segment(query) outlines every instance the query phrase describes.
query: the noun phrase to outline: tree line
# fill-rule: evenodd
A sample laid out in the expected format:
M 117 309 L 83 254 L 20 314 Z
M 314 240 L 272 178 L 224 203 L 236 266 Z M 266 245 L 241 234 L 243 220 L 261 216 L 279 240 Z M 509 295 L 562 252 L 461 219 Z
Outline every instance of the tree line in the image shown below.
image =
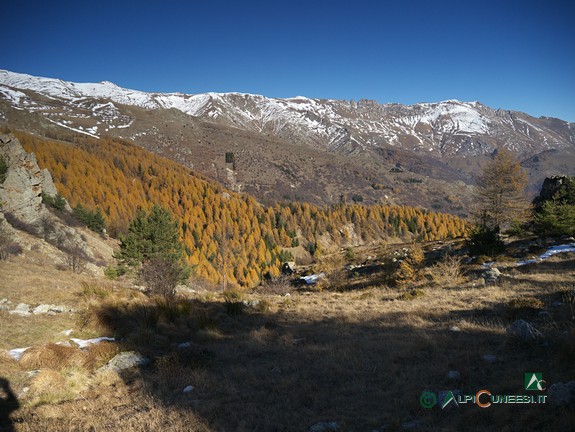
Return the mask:
M 40 166 L 50 171 L 59 192 L 75 208 L 80 207 L 82 214 L 101 215 L 111 236 L 118 236 L 127 233 L 130 224 L 140 211 L 148 212 L 156 205 L 168 210 L 177 222 L 187 264 L 198 276 L 216 283 L 227 281 L 245 286 L 255 286 L 266 276 L 278 276 L 281 262 L 291 259 L 286 249 L 300 246 L 315 254 L 322 254 L 322 241 L 327 235 L 334 246 L 382 241 L 440 240 L 463 236 L 466 229 L 466 222 L 458 217 L 405 206 L 346 204 L 322 207 L 300 202 L 280 203 L 266 208 L 249 195 L 232 193 L 220 185 L 177 163 L 150 153 L 130 142 L 115 138 L 95 139 L 83 136 L 72 136 L 68 142 L 49 139 L 22 132 L 15 132 L 26 151 L 35 153 Z

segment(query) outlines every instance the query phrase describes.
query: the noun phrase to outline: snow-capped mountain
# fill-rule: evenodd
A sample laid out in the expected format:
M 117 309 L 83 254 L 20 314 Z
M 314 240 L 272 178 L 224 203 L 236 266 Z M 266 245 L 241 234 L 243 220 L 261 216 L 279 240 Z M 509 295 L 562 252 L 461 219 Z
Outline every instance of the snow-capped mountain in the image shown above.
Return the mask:
M 371 101 L 351 101 L 321 100 L 298 97 L 287 99 L 277 99 L 256 95 L 236 93 L 212 93 L 189 95 L 178 93 L 149 93 L 121 88 L 110 82 L 92 83 L 74 83 L 55 79 L 34 77 L 29 75 L 0 71 L 0 96 L 9 100 L 14 107 L 41 113 L 58 124 L 63 116 L 73 117 L 73 110 L 89 110 L 96 122 L 89 128 L 70 120 L 61 123 L 66 127 L 75 127 L 93 135 L 109 132 L 110 128 L 127 128 L 131 123 L 116 105 L 134 106 L 148 110 L 165 109 L 176 109 L 189 116 L 213 120 L 226 125 L 258 133 L 263 133 L 329 148 L 366 149 L 383 145 L 400 145 L 404 148 L 447 154 L 471 154 L 484 153 L 502 145 L 525 155 L 545 149 L 573 147 L 575 142 L 575 125 L 555 119 L 543 118 L 537 119 L 520 112 L 494 110 L 476 102 L 461 102 L 453 100 L 437 103 L 424 103 L 407 106 L 396 104 L 381 104 Z M 63 102 L 68 108 L 65 113 L 55 111 L 52 107 L 54 101 Z M 30 91 L 47 98 L 47 101 L 39 101 Z
M 306 149 L 331 157 L 363 157 L 370 162 L 358 165 L 365 170 L 372 162 L 374 171 L 368 177 L 383 180 L 390 167 L 400 162 L 413 173 L 440 180 L 462 180 L 470 185 L 483 159 L 500 147 L 508 147 L 531 167 L 534 186 L 559 161 L 565 162 L 559 168 L 561 175 L 570 169 L 565 163 L 575 153 L 575 124 L 548 117 L 535 118 L 520 112 L 493 109 L 476 102 L 449 101 L 411 105 L 383 104 L 368 100 L 354 101 L 323 100 L 300 97 L 277 99 L 258 95 L 235 93 L 210 93 L 191 95 L 179 93 L 150 93 L 122 88 L 110 82 L 90 83 L 75 83 L 0 70 L 0 122 L 23 123 L 29 128 L 63 128 L 95 137 L 111 135 L 133 140 L 154 151 L 167 155 L 216 177 L 230 179 L 230 174 L 217 174 L 219 152 L 231 149 L 247 156 L 245 166 L 261 161 L 257 169 L 265 171 L 267 165 L 277 166 L 277 153 L 282 153 L 280 164 L 290 165 L 268 174 L 284 180 L 288 188 L 300 190 L 302 181 L 295 157 Z M 260 185 L 257 175 L 246 168 L 243 179 L 236 179 L 239 183 Z M 328 202 L 335 200 L 335 191 L 328 200 L 323 192 L 320 200 Z M 540 170 L 542 161 L 546 169 Z

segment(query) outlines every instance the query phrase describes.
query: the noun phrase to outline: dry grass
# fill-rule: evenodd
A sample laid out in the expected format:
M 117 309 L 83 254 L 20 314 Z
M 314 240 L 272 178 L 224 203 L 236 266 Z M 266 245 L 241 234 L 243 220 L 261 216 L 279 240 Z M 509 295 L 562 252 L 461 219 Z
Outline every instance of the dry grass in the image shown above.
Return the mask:
M 30 353 L 28 359 L 20 365 L 0 357 L 0 367 L 6 366 L 15 388 L 30 386 L 30 394 L 22 399 L 24 407 L 14 414 L 16 431 L 71 430 L 145 430 L 301 431 L 320 421 L 337 420 L 340 430 L 376 430 L 387 424 L 387 430 L 400 430 L 405 421 L 420 420 L 420 430 L 483 430 L 492 426 L 500 430 L 569 430 L 575 420 L 573 412 L 551 406 L 499 406 L 485 411 L 470 405 L 449 413 L 421 408 L 418 399 L 424 389 L 440 390 L 459 389 L 472 395 L 483 387 L 499 394 L 523 394 L 523 373 L 531 371 L 542 372 L 548 383 L 573 380 L 572 367 L 575 357 L 575 328 L 571 316 L 568 290 L 575 284 L 573 268 L 553 271 L 564 263 L 560 260 L 529 269 L 501 269 L 510 274 L 495 285 L 480 287 L 466 281 L 425 287 L 425 295 L 408 301 L 398 301 L 401 290 L 383 287 L 335 292 L 293 293 L 288 297 L 256 292 L 242 295 L 242 299 L 266 301 L 265 309 L 249 308 L 237 316 L 226 313 L 226 301 L 220 293 L 192 301 L 179 299 L 171 304 L 115 289 L 104 295 L 84 295 L 87 328 L 94 326 L 105 334 L 122 337 L 123 348 L 136 348 L 153 358 L 151 367 L 127 375 L 110 372 L 93 375 L 87 357 L 99 364 L 114 354 L 115 344 L 104 344 L 79 353 L 46 346 Z M 522 344 L 509 338 L 504 329 L 518 317 L 530 320 L 545 336 L 546 343 Z M 545 305 L 550 317 L 524 316 L 520 299 L 529 299 L 528 306 Z M 52 367 L 26 382 L 16 374 L 23 365 Z M 462 377 L 451 381 L 446 373 L 457 369 Z M 495 364 L 483 361 L 485 353 L 497 356 Z M 190 341 L 190 347 L 181 350 L 177 344 Z M 555 300 L 565 301 L 561 307 L 550 307 Z M 380 274 L 366 275 L 366 279 L 378 280 Z M 185 394 L 181 390 L 191 384 L 193 391 Z M 59 354 L 71 357 L 60 363 Z M 509 317 L 510 305 L 516 313 Z M 460 331 L 449 330 L 455 325 Z

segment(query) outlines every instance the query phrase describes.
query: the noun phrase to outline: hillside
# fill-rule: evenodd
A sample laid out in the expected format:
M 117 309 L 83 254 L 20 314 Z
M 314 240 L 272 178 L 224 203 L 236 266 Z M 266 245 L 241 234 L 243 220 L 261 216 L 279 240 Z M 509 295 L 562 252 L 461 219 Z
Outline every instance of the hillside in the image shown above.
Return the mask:
M 234 190 L 249 192 L 263 202 L 282 200 L 303 200 L 318 204 L 334 204 L 354 198 L 363 202 L 418 206 L 463 215 L 471 213 L 475 178 L 492 153 L 502 147 L 513 150 L 529 173 L 529 191 L 534 195 L 547 175 L 575 175 L 575 141 L 573 124 L 554 118 L 535 118 L 523 113 L 487 107 L 478 102 L 449 101 L 408 106 L 362 101 L 317 100 L 303 97 L 276 99 L 256 95 L 233 93 L 196 95 L 149 93 L 121 88 L 109 82 L 83 84 L 0 71 L 0 121 L 18 128 L 54 136 L 70 130 L 92 137 L 114 136 L 135 141 L 138 145 L 196 170 Z M 233 153 L 233 161 L 224 159 L 226 153 Z
M 88 137 L 77 136 L 70 138 L 73 142 L 65 142 L 48 139 L 21 132 L 15 133 L 26 150 L 35 154 L 41 167 L 51 171 L 57 189 L 74 207 L 80 204 L 92 210 L 100 209 L 113 236 L 124 231 L 138 208 L 148 209 L 155 203 L 170 210 L 181 224 L 183 241 L 187 251 L 188 261 L 197 276 L 216 283 L 220 282 L 223 258 L 230 256 L 228 280 L 247 286 L 257 285 L 266 274 L 277 276 L 282 262 L 289 259 L 286 249 L 301 257 L 336 251 L 341 247 L 382 241 L 395 242 L 416 240 L 427 241 L 459 237 L 465 232 L 465 222 L 457 217 L 404 206 L 361 205 L 357 204 L 320 207 L 304 203 L 277 204 L 272 207 L 264 207 L 250 196 L 227 191 L 216 183 L 203 179 L 190 170 L 172 161 L 156 156 L 128 142 L 110 138 L 95 139 Z

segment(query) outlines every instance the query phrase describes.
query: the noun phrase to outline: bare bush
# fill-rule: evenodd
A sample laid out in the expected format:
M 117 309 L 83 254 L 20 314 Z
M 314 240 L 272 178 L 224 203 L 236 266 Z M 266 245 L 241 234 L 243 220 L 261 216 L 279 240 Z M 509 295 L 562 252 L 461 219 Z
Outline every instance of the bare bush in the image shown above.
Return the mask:
M 140 278 L 143 284 L 148 290 L 149 294 L 153 295 L 157 295 L 165 297 L 174 297 L 177 283 L 181 276 L 181 267 L 177 262 L 171 259 L 158 257 L 155 257 L 145 260 L 140 271 Z
M 73 272 L 79 274 L 83 272 L 89 259 L 85 252 L 78 246 L 71 247 L 62 249 L 65 254 L 65 260 L 67 268 Z
M 451 256 L 447 255 L 443 259 L 427 270 L 427 273 L 435 284 L 443 286 L 451 286 L 456 285 L 465 281 L 464 273 L 462 267 L 462 261 L 461 257 Z
M 292 285 L 288 276 L 283 275 L 277 278 L 272 279 L 268 281 L 258 289 L 259 292 L 267 294 L 284 295 L 294 290 L 294 286 Z

